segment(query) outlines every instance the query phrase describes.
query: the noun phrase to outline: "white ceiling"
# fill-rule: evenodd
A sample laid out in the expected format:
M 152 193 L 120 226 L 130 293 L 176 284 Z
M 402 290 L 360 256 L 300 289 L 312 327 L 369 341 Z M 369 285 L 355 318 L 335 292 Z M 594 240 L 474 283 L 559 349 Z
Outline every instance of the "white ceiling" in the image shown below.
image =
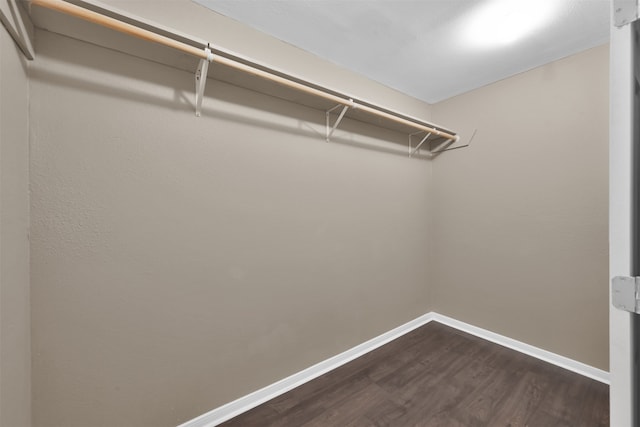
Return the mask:
M 211 9 L 351 70 L 429 103 L 434 103 L 578 52 L 608 42 L 609 36 L 610 0 L 193 0 Z M 521 31 L 520 35 L 504 34 Z

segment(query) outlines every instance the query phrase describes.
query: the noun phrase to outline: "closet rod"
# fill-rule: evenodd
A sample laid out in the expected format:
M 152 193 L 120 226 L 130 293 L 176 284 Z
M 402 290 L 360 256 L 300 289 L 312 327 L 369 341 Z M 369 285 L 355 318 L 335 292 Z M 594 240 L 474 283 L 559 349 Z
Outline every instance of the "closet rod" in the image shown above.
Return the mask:
M 32 4 L 74 16 L 99 25 L 136 37 L 176 49 L 196 57 L 228 66 L 255 76 L 269 80 L 331 101 L 350 108 L 359 110 L 436 135 L 450 140 L 457 141 L 459 137 L 439 129 L 409 120 L 395 114 L 363 104 L 356 103 L 350 98 L 338 96 L 299 82 L 219 55 L 215 55 L 210 52 L 116 19 L 61 0 L 30 0 Z
M 77 17 L 96 24 L 113 29 L 117 31 L 149 41 L 161 44 L 184 52 L 197 57 L 210 60 L 204 50 L 189 45 L 159 34 L 140 28 L 136 26 L 101 14 L 61 0 L 30 0 L 31 4 L 43 7 Z

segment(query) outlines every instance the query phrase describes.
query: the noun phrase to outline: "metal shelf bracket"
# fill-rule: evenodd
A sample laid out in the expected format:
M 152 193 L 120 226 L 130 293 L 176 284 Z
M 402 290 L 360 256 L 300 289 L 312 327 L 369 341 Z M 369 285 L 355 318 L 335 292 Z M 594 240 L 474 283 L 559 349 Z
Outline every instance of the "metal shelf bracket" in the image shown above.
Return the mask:
M 197 117 L 201 116 L 202 99 L 203 100 L 207 77 L 208 72 L 209 62 L 213 59 L 213 55 L 209 47 L 203 49 L 207 55 L 207 59 L 200 59 L 197 69 L 195 73 L 195 113 Z
M 469 147 L 477 132 L 477 127 L 472 134 L 469 140 L 466 144 L 454 146 L 452 147 L 448 147 L 449 145 L 454 144 L 459 141 L 459 138 L 447 139 L 443 145 L 446 144 L 448 148 L 438 149 L 430 151 L 430 154 L 433 155 L 444 152 L 448 151 L 455 150 L 462 148 Z
M 326 111 L 326 142 L 330 142 L 330 139 L 336 129 L 344 117 L 344 116 L 349 108 L 349 105 L 338 104 L 334 107 Z M 333 125 L 330 124 L 330 116 L 332 112 L 336 110 L 342 106 L 342 109 Z M 353 103 L 353 99 L 349 99 L 350 102 Z
M 412 146 L 412 140 L 413 136 L 423 133 L 422 131 L 414 133 L 410 134 L 409 135 L 409 157 L 413 157 L 416 153 L 418 153 L 423 144 L 425 143 L 432 134 L 431 132 L 428 132 L 421 140 L 414 149 Z

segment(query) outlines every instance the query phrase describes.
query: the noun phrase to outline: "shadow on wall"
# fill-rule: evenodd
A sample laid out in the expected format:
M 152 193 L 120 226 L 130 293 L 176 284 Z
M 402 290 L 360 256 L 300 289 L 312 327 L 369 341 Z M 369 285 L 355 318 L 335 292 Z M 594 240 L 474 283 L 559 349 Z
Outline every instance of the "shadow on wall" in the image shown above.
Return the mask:
M 80 78 L 37 68 L 32 69 L 31 75 L 32 79 L 64 87 L 145 104 L 151 104 L 175 111 L 193 114 L 195 120 L 195 96 L 193 84 L 193 76 L 183 71 L 139 58 L 141 66 L 134 68 L 117 67 L 105 58 L 82 60 L 88 56 L 66 52 L 55 60 L 67 62 L 97 71 L 102 75 L 122 76 L 162 87 L 169 87 L 169 82 L 173 83 L 173 96 L 169 97 L 149 91 L 125 89 L 109 84 L 107 79 L 98 79 Z M 305 137 L 317 138 L 319 142 L 325 142 L 325 112 L 218 80 L 208 79 L 201 115 L 240 124 L 274 130 Z M 405 157 L 409 154 L 408 135 L 351 119 L 344 119 L 331 138 L 331 142 Z M 254 115 L 244 115 L 232 112 L 224 108 L 224 103 L 267 112 L 297 119 L 297 126 L 291 126 L 284 123 L 261 119 Z M 427 160 L 431 158 L 426 151 L 421 149 L 411 157 L 415 159 Z M 178 71 L 184 75 L 184 79 L 176 79 L 166 71 Z M 149 67 L 163 67 L 165 72 L 148 72 Z M 414 148 L 420 138 L 414 137 Z M 95 72 L 89 72 L 87 76 L 96 76 Z M 291 106 L 296 104 L 297 108 L 292 110 Z M 298 117 L 292 117 L 293 112 Z M 212 103 L 218 107 L 211 107 Z

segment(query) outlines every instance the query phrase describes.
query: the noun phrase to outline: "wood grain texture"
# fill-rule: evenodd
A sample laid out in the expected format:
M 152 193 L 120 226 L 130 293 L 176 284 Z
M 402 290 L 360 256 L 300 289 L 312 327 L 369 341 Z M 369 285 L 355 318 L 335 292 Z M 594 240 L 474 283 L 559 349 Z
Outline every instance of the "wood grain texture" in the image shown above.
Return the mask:
M 317 427 L 323 426 L 374 427 L 390 426 L 397 427 L 479 427 L 483 426 L 538 427 L 605 427 L 609 425 L 609 386 L 435 322 L 432 322 L 341 367 L 222 424 L 223 427 L 292 426 Z

